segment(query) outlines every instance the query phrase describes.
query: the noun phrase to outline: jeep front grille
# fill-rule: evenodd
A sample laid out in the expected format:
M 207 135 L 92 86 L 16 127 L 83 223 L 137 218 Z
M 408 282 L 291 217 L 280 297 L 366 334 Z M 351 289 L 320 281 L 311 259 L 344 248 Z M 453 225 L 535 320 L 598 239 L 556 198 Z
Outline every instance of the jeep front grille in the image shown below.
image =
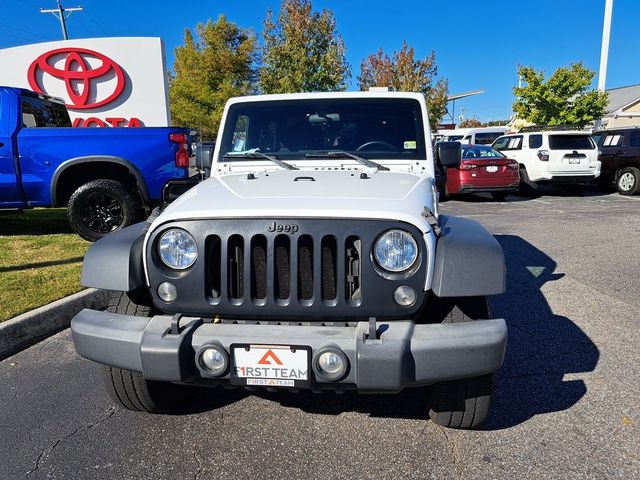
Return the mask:
M 374 316 L 380 319 L 404 319 L 416 314 L 422 309 L 428 258 L 424 242 L 418 241 L 420 256 L 419 267 L 409 275 L 389 277 L 380 274 L 371 255 L 376 239 L 387 230 L 400 228 L 408 231 L 419 241 L 423 233 L 412 225 L 396 220 L 318 218 L 283 219 L 238 218 L 234 219 L 198 219 L 169 222 L 151 233 L 148 242 L 147 261 L 151 293 L 163 312 L 195 315 L 222 320 L 263 321 L 362 321 Z M 198 244 L 199 258 L 193 266 L 182 272 L 169 271 L 157 257 L 157 240 L 168 228 L 181 228 L 191 233 Z M 394 301 L 394 292 L 401 284 L 411 286 L 418 294 L 416 304 L 404 308 Z M 158 286 L 165 281 L 173 283 L 177 290 L 177 300 L 164 303 L 157 295 Z
M 316 237 L 305 235 L 294 236 L 282 234 L 270 237 L 260 234 L 247 238 L 234 234 L 226 238 L 214 234 L 206 239 L 206 255 L 208 282 L 208 295 L 211 303 L 218 304 L 226 297 L 232 305 L 242 305 L 246 300 L 256 305 L 267 305 L 271 303 L 286 305 L 293 301 L 309 306 L 319 303 L 330 306 L 343 302 L 356 307 L 360 304 L 361 268 L 360 262 L 362 242 L 358 236 L 350 235 L 340 244 L 333 234 Z

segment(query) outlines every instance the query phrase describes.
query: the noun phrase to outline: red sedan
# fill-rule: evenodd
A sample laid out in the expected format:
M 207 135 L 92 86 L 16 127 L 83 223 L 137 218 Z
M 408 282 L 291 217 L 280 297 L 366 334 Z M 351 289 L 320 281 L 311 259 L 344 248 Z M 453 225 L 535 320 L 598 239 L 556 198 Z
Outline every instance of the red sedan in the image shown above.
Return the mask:
M 466 193 L 490 193 L 495 200 L 503 200 L 511 192 L 515 192 L 518 188 L 520 180 L 519 175 L 518 163 L 486 145 L 462 145 L 462 160 L 459 168 L 448 168 L 447 173 L 447 179 L 445 191 L 445 196 Z

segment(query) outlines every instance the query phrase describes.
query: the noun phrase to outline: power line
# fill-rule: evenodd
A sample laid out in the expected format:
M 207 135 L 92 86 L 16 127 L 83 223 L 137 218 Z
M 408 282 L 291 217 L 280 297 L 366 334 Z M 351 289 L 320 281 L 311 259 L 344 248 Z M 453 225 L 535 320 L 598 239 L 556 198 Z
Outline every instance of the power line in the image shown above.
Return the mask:
M 54 15 L 60 22 L 64 39 L 68 41 L 68 35 L 66 25 L 66 21 L 69 17 L 74 11 L 83 11 L 83 7 L 78 7 L 64 8 L 62 5 L 61 0 L 57 0 L 58 9 L 40 9 L 40 13 L 50 13 Z
M 0 23 L 0 26 L 14 30 L 19 32 L 28 34 L 35 37 L 46 40 L 49 40 L 50 38 L 37 33 L 26 30 L 10 25 L 2 23 Z
M 102 32 L 105 36 L 108 36 L 108 34 L 99 22 L 93 17 L 89 11 L 86 11 L 84 12 L 88 17 Z
M 80 17 L 77 17 L 77 21 L 84 31 L 90 36 L 91 36 L 95 37 L 96 35 L 91 31 L 88 28 L 81 20 Z
M 28 42 L 33 42 L 33 39 L 31 39 L 15 35 L 7 33 L 1 32 L 0 31 L 0 36 L 3 36 L 12 38 Z

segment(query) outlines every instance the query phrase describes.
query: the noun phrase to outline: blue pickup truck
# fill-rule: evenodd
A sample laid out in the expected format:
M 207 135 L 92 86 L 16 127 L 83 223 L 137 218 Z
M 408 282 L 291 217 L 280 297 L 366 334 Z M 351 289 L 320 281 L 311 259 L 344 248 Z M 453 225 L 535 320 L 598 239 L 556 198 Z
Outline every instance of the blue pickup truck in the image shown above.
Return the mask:
M 189 130 L 183 128 L 165 127 L 137 128 L 72 128 L 69 114 L 61 100 L 20 88 L 0 87 L 0 209 L 24 209 L 36 207 L 67 207 L 69 221 L 73 230 L 85 239 L 93 241 L 108 233 L 139 221 L 147 210 L 161 202 L 163 187 L 171 180 L 188 179 L 190 148 Z

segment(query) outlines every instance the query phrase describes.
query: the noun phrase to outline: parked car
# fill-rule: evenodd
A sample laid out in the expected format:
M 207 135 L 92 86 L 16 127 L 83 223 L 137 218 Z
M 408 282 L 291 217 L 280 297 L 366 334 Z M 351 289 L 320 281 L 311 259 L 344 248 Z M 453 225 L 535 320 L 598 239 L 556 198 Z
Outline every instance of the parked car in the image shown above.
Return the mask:
M 520 181 L 518 163 L 492 148 L 484 145 L 462 145 L 462 160 L 459 167 L 447 169 L 446 182 L 444 197 L 451 195 L 467 193 L 490 193 L 495 200 L 503 200 L 511 192 L 517 191 Z
M 563 187 L 570 192 L 576 192 L 600 176 L 600 165 L 597 148 L 589 132 L 573 130 L 540 130 L 536 127 L 528 127 L 517 134 L 510 134 L 500 137 L 492 144 L 493 148 L 507 155 L 517 161 L 519 166 L 522 193 L 530 193 L 536 189 L 538 184 L 551 184 Z
M 624 129 L 609 130 L 597 132 L 597 141 L 599 149 L 599 157 L 601 164 L 601 183 L 608 184 L 615 182 L 618 192 L 623 195 L 633 195 L 640 192 L 640 128 L 622 128 Z
M 112 234 L 93 245 L 84 258 L 82 285 L 117 291 L 107 311 L 83 310 L 70 323 L 77 353 L 105 366 L 106 389 L 115 403 L 129 409 L 157 413 L 181 409 L 188 398 L 203 394 L 193 386 L 328 390 L 393 394 L 410 387 L 430 386 L 431 401 L 424 397 L 424 409 L 435 423 L 456 429 L 478 426 L 488 414 L 495 372 L 503 362 L 507 333 L 505 320 L 489 316 L 486 296 L 505 292 L 505 262 L 500 243 L 476 221 L 438 213 L 435 167 L 457 167 L 461 160 L 459 142 L 439 143 L 433 156 L 426 102 L 422 93 L 370 92 L 288 94 L 234 98 L 226 104 L 215 149 L 212 175 L 146 222 Z M 210 391 L 213 396 L 225 395 L 220 388 Z
M 450 130 L 443 130 L 437 133 L 442 133 L 441 141 L 459 141 L 464 144 L 487 145 L 491 145 L 495 140 L 508 131 L 508 127 L 487 127 L 465 128 Z
M 69 221 L 74 231 L 87 240 L 95 240 L 109 233 L 141 220 L 145 212 L 161 202 L 163 186 L 171 179 L 187 179 L 190 158 L 189 129 L 169 127 L 121 128 L 73 128 L 67 111 L 62 100 L 18 88 L 0 87 L 0 209 L 24 209 L 36 207 L 67 207 Z

